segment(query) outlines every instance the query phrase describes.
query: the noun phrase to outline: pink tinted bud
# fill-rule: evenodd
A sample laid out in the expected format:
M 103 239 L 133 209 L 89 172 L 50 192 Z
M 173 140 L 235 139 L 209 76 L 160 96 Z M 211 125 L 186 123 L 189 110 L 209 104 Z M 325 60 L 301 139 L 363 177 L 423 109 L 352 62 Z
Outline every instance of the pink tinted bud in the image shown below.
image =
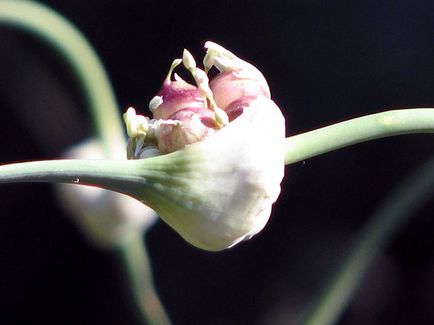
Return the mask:
M 161 124 L 158 131 L 158 148 L 161 153 L 169 153 L 182 148 L 186 145 L 198 142 L 204 139 L 215 132 L 214 127 L 215 129 L 214 115 L 212 111 L 195 107 L 190 107 L 179 110 L 170 116 L 169 120 L 182 122 L 178 124 L 170 123 L 172 124 Z
M 200 91 L 197 87 L 186 82 L 175 74 L 175 81 L 172 81 L 172 72 L 182 61 L 182 59 L 175 59 L 172 64 L 161 88 L 156 96 L 151 101 L 149 107 L 153 114 L 153 119 L 167 119 L 175 112 L 184 108 L 193 107 L 204 107 L 205 103 Z
M 131 141 L 130 151 L 133 158 L 141 157 L 143 147 L 151 145 L 157 148 L 163 154 L 173 152 L 186 146 L 203 140 L 225 126 L 243 113 L 245 109 L 249 107 L 258 100 L 270 100 L 270 90 L 264 77 L 258 69 L 249 63 L 239 58 L 229 51 L 214 42 L 206 42 L 207 53 L 204 58 L 204 70 L 197 67 L 195 60 L 189 51 L 184 49 L 182 59 L 175 59 L 159 92 L 150 102 L 149 107 L 153 113 L 153 120 L 149 121 L 148 128 L 143 131 L 136 128 L 141 125 L 140 116 L 126 114 L 129 135 L 138 138 Z M 173 69 L 182 63 L 191 74 L 196 84 L 194 85 L 188 83 L 175 74 L 175 82 L 171 78 Z M 207 73 L 214 66 L 221 72 L 210 81 Z M 130 131 L 138 129 L 136 133 Z
M 153 109 L 153 118 L 158 119 L 167 119 L 174 113 L 179 110 L 190 107 L 204 107 L 204 100 L 198 88 L 182 80 L 173 81 L 169 80 L 166 80 L 157 95 L 161 97 L 162 103 L 157 108 Z
M 217 75 L 210 83 L 210 87 L 213 93 L 215 100 L 219 107 L 226 111 L 229 116 L 229 120 L 232 121 L 233 117 L 228 111 L 230 106 L 234 106 L 237 101 L 242 101 L 248 98 L 264 97 L 270 99 L 270 92 L 267 84 L 265 80 L 257 79 L 251 79 L 250 76 L 244 76 L 242 72 L 237 72 L 232 70 L 228 70 Z
M 234 118 L 228 111 L 239 112 L 233 115 L 239 116 L 241 110 L 233 108 L 243 102 L 248 102 L 257 98 L 264 97 L 268 99 L 271 97 L 268 85 L 262 73 L 256 67 L 245 61 L 239 58 L 229 51 L 215 43 L 211 42 L 206 42 L 207 53 L 204 59 L 204 64 L 208 70 L 214 65 L 220 72 L 210 83 L 210 87 L 217 105 L 228 113 L 230 120 Z

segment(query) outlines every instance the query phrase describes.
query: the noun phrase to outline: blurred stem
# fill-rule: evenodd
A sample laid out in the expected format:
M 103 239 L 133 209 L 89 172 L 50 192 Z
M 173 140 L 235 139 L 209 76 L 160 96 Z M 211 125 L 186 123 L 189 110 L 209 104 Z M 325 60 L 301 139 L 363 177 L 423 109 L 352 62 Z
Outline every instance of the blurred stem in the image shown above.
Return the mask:
M 37 3 L 24 1 L 0 1 L 0 23 L 24 30 L 46 41 L 61 54 L 77 77 L 91 111 L 97 135 L 102 144 L 105 157 L 114 159 L 119 158 L 119 148 L 125 148 L 123 126 L 113 90 L 106 72 L 96 53 L 90 44 L 75 26 L 59 14 L 46 6 Z M 144 241 L 139 237 L 121 248 L 123 259 L 123 264 L 129 276 L 132 293 L 146 323 L 161 325 L 170 323 L 153 287 L 150 265 Z M 95 179 L 95 175 L 103 173 L 96 180 L 104 178 L 109 182 L 115 179 L 109 174 L 119 172 L 114 163 L 85 164 L 76 162 L 70 163 L 66 161 L 57 162 L 52 161 L 44 164 L 17 166 L 21 173 L 23 179 L 35 181 L 48 179 L 55 182 L 78 182 L 83 183 L 86 179 Z M 40 174 L 35 178 L 31 177 L 28 173 Z M 108 170 L 108 175 L 101 169 L 101 165 Z M 63 168 L 69 168 L 70 172 L 61 172 Z M 89 178 L 85 175 L 90 173 L 95 173 Z M 14 173 L 11 169 L 9 176 Z M 47 166 L 52 171 L 46 170 Z
M 136 303 L 138 310 L 143 318 L 145 324 L 158 325 L 166 325 L 170 324 L 170 320 L 159 299 L 154 287 L 150 261 L 144 240 L 142 234 L 140 233 L 118 249 L 128 277 L 129 285 Z
M 369 115 L 349 120 L 286 138 L 285 143 L 285 164 L 291 164 L 297 162 L 325 153 L 365 141 L 404 134 L 417 133 L 434 133 L 434 108 L 420 108 L 416 109 L 409 109 L 393 110 Z
M 91 45 L 78 30 L 75 26 L 59 14 L 44 5 L 28 1 L 14 1 L 2 0 L 0 4 L 0 24 L 21 29 L 44 40 L 59 52 L 79 79 L 79 83 L 91 110 L 97 133 L 102 142 L 106 157 L 115 158 L 119 153 L 117 149 L 125 146 L 122 123 L 113 91 L 106 72 L 97 55 Z
M 298 324 L 309 325 L 324 325 L 335 324 L 351 300 L 369 267 L 373 261 L 402 227 L 428 199 L 432 198 L 434 187 L 434 159 L 431 160 L 405 180 L 388 198 L 371 218 L 369 223 L 365 226 L 338 272 L 329 282 L 313 304 L 307 308 Z

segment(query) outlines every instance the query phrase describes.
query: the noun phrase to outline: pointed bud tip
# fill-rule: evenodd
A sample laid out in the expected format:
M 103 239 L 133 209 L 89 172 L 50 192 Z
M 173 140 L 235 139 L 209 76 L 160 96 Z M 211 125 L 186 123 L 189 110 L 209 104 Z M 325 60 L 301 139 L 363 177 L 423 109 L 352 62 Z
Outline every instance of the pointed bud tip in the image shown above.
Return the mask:
M 190 70 L 191 71 L 196 69 L 196 62 L 194 58 L 190 52 L 186 49 L 184 49 L 183 52 L 182 61 L 186 69 Z

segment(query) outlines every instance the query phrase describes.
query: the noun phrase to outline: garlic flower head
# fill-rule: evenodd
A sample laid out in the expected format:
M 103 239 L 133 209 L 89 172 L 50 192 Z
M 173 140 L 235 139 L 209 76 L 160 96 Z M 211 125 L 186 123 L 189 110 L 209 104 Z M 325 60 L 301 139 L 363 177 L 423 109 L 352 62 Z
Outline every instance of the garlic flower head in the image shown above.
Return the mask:
M 153 159 L 162 163 L 162 167 L 144 177 L 147 184 L 155 184 L 147 188 L 144 201 L 159 214 L 161 218 L 182 236 L 187 241 L 197 247 L 211 251 L 218 251 L 232 246 L 251 237 L 263 229 L 269 218 L 272 205 L 278 197 L 284 170 L 284 153 L 285 123 L 279 108 L 271 99 L 267 82 L 261 72 L 252 65 L 240 59 L 226 49 L 212 42 L 206 42 L 207 52 L 204 59 L 204 70 L 198 68 L 190 52 L 185 49 L 181 59 L 175 59 L 158 95 L 151 100 L 150 108 L 153 113 L 153 119 L 138 115 L 132 107 L 124 115 L 129 138 L 128 153 L 129 159 L 139 159 L 147 157 L 147 150 L 156 150 L 161 156 Z M 173 68 L 182 63 L 191 74 L 197 85 L 191 85 L 175 75 L 175 81 L 170 80 Z M 219 70 L 219 74 L 209 81 L 207 72 L 214 66 Z

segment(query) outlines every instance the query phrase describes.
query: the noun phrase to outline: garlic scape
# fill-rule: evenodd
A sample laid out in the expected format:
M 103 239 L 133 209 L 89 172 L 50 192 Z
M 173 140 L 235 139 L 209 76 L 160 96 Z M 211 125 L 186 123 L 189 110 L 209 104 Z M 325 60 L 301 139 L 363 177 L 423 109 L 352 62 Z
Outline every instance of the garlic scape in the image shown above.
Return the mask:
M 132 107 L 124 115 L 129 138 L 127 150 L 129 160 L 57 160 L 22 163 L 0 166 L 0 183 L 19 182 L 56 182 L 96 186 L 129 195 L 156 211 L 162 219 L 190 243 L 205 250 L 216 251 L 230 247 L 258 233 L 268 221 L 272 205 L 278 197 L 285 163 L 292 163 L 333 150 L 364 141 L 401 134 L 433 132 L 434 110 L 429 108 L 393 110 L 357 118 L 308 132 L 285 139 L 284 119 L 279 109 L 271 99 L 269 89 L 264 77 L 255 67 L 214 43 L 206 42 L 207 52 L 204 59 L 204 70 L 198 69 L 188 52 L 184 52 L 183 58 L 175 60 L 159 93 L 149 102 L 153 118 L 138 115 Z M 189 84 L 178 76 L 171 77 L 174 68 L 182 63 L 192 75 L 197 85 Z M 214 66 L 220 73 L 210 80 L 205 74 Z
M 251 109 L 211 137 L 169 154 L 143 159 L 125 161 L 107 160 L 58 160 L 12 164 L 0 166 L 0 182 L 58 182 L 96 186 L 126 194 L 133 197 L 155 210 L 161 218 L 180 234 L 184 239 L 197 247 L 207 250 L 216 251 L 224 249 L 251 237 L 263 228 L 269 217 L 272 204 L 276 199 L 280 191 L 279 183 L 283 175 L 283 118 L 277 108 L 267 113 L 260 105 L 271 104 L 266 100 L 261 100 L 250 107 Z M 269 128 L 264 129 L 264 119 L 268 121 Z M 259 132 L 254 127 L 263 127 Z M 274 138 L 281 138 L 277 143 Z
M 131 108 L 124 114 L 129 140 L 127 151 L 130 160 L 58 160 L 5 165 L 0 167 L 0 182 L 18 182 L 31 181 L 56 182 L 96 186 L 129 195 L 151 208 L 170 226 L 188 242 L 199 248 L 211 251 L 223 250 L 251 237 L 263 229 L 269 218 L 272 205 L 278 197 L 284 170 L 284 144 L 285 138 L 284 119 L 277 105 L 270 99 L 267 85 L 261 73 L 254 67 L 213 43 L 208 43 L 207 63 L 215 65 L 223 76 L 220 82 L 210 82 L 204 70 L 199 69 L 188 50 L 184 52 L 182 61 L 175 60 L 159 94 L 151 100 L 150 107 L 154 114 L 152 119 L 139 115 Z M 192 75 L 197 85 L 191 85 L 176 76 L 173 82 L 170 76 L 174 67 L 182 62 Z M 224 92 L 229 91 L 231 82 L 237 83 L 232 92 L 227 94 L 231 101 L 225 102 Z M 252 89 L 264 89 L 256 94 Z M 206 65 L 207 72 L 212 66 Z

